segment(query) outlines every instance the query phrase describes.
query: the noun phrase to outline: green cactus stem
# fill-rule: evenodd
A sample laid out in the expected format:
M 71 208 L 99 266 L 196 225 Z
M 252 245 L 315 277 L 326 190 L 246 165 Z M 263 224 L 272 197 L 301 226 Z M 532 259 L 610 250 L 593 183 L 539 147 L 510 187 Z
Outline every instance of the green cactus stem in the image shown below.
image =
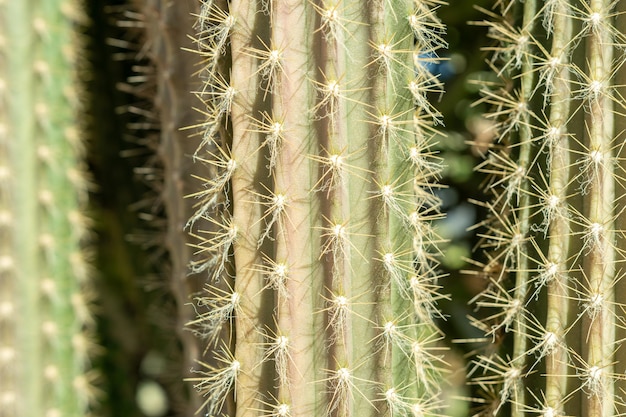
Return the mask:
M 192 264 L 195 271 L 206 271 L 211 280 L 200 303 L 213 307 L 193 322 L 204 326 L 208 345 L 218 364 L 200 364 L 197 377 L 191 378 L 204 400 L 200 413 L 245 416 L 321 416 L 436 415 L 442 413 L 442 374 L 446 371 L 439 344 L 437 300 L 444 297 L 438 285 L 437 236 L 432 223 L 439 218 L 439 201 L 434 192 L 441 167 L 440 161 L 430 150 L 439 120 L 426 96 L 442 86 L 416 58 L 422 54 L 435 55 L 442 46 L 443 25 L 436 18 L 437 1 L 371 2 L 298 1 L 236 2 L 201 1 L 195 40 L 205 65 L 201 76 L 205 84 L 198 93 L 205 104 L 202 137 L 194 155 L 200 165 L 216 172 L 189 223 L 192 234 L 204 238 L 197 246 L 205 261 Z M 204 230 L 195 223 L 200 218 L 214 225 Z
M 93 396 L 92 375 L 85 369 L 94 346 L 87 332 L 92 320 L 89 312 L 88 269 L 84 242 L 88 225 L 83 213 L 86 202 L 87 182 L 82 171 L 81 156 L 83 152 L 77 119 L 79 99 L 76 71 L 77 38 L 76 27 L 81 14 L 79 5 L 71 1 L 20 1 L 1 4 L 0 78 L 2 155 L 3 251 L 2 307 L 2 365 L 0 369 L 0 416 L 41 416 L 84 415 Z

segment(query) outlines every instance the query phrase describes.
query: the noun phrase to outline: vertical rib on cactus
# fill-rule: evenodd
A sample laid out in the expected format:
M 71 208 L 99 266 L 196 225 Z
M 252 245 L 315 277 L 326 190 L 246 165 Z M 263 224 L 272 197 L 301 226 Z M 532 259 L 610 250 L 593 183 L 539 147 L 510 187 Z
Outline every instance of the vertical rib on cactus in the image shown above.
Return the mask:
M 614 389 L 611 381 L 615 334 L 614 310 L 612 306 L 614 299 L 615 266 L 616 256 L 614 249 L 614 206 L 615 198 L 613 181 L 614 175 L 612 160 L 613 122 L 613 105 L 606 93 L 604 84 L 611 76 L 614 40 L 606 24 L 614 2 L 606 0 L 591 0 L 589 4 L 589 44 L 588 49 L 589 61 L 588 75 L 590 94 L 588 99 L 589 113 L 586 123 L 589 143 L 587 148 L 589 155 L 584 156 L 591 159 L 588 169 L 589 185 L 588 219 L 589 255 L 585 260 L 584 264 L 589 293 L 586 295 L 592 304 L 601 299 L 602 307 L 598 313 L 594 313 L 590 320 L 587 339 L 589 343 L 586 362 L 589 367 L 588 372 L 593 373 L 597 369 L 600 373 L 599 380 L 592 383 L 591 391 L 586 412 L 591 417 L 597 417 L 609 415 L 614 412 Z
M 90 378 L 84 368 L 89 356 L 91 345 L 85 332 L 90 323 L 85 289 L 87 277 L 83 246 L 85 235 L 85 220 L 81 212 L 86 202 L 86 182 L 81 171 L 82 146 L 76 119 L 78 100 L 76 77 L 76 45 L 75 20 L 80 13 L 77 3 L 70 1 L 25 1 L 6 4 L 2 23 L 6 72 L 1 75 L 11 97 L 7 104 L 6 134 L 10 164 L 5 191 L 10 191 L 12 234 L 8 241 L 13 245 L 11 253 L 14 309 L 15 344 L 7 348 L 13 351 L 8 381 L 13 382 L 12 390 L 3 392 L 2 415 L 38 416 L 45 415 L 80 415 L 86 412 L 91 395 Z
M 0 3 L 0 21 L 3 25 L 0 31 L 0 205 L 0 261 L 0 408 L 0 416 L 5 417 L 12 417 L 17 415 L 17 400 L 15 391 L 16 379 L 15 361 L 17 342 L 13 318 L 17 307 L 14 300 L 17 285 L 14 268 L 15 259 L 12 252 L 13 218 L 12 206 L 13 202 L 11 178 L 11 155 L 9 125 L 9 83 L 8 74 L 9 68 L 7 47 L 8 39 L 7 28 L 4 24 L 7 20 L 8 11 L 6 3 Z
M 413 321 L 404 319 L 411 301 L 402 292 L 412 268 L 412 257 L 410 235 L 406 233 L 404 217 L 413 210 L 415 203 L 412 190 L 413 184 L 406 155 L 414 136 L 412 129 L 404 127 L 412 122 L 411 103 L 407 86 L 413 71 L 412 38 L 407 20 L 399 17 L 406 13 L 407 4 L 382 1 L 375 7 L 372 16 L 372 54 L 377 58 L 375 73 L 377 77 L 372 93 L 376 106 L 374 110 L 375 142 L 378 146 L 376 162 L 374 166 L 374 179 L 381 202 L 378 225 L 376 229 L 377 239 L 375 244 L 379 253 L 378 261 L 384 273 L 384 283 L 388 288 L 381 298 L 382 314 L 397 326 L 409 326 Z M 385 359 L 389 362 L 382 380 L 387 389 L 393 389 L 403 396 L 415 397 L 418 392 L 418 386 L 407 389 L 403 386 L 413 368 L 406 365 L 407 356 L 403 356 L 403 346 L 395 344 Z M 413 341 L 416 335 L 416 329 L 407 327 L 404 336 Z
M 485 101 L 495 107 L 494 112 L 487 116 L 496 120 L 496 143 L 479 169 L 492 175 L 490 191 L 494 194 L 493 203 L 487 204 L 491 218 L 486 221 L 488 232 L 482 235 L 485 240 L 484 247 L 494 251 L 484 269 L 489 281 L 487 289 L 477 303 L 479 307 L 493 308 L 497 311 L 486 319 L 487 334 L 494 339 L 504 332 L 513 332 L 513 347 L 510 355 L 495 352 L 490 356 L 479 357 L 477 363 L 486 373 L 474 378 L 479 387 L 488 384 L 500 387 L 492 408 L 496 414 L 507 402 L 511 403 L 511 415 L 520 417 L 524 414 L 526 388 L 521 380 L 526 370 L 526 358 L 528 347 L 528 314 L 525 309 L 530 283 L 530 250 L 533 239 L 530 235 L 532 179 L 530 173 L 536 160 L 533 156 L 533 130 L 534 116 L 530 102 L 533 91 L 533 70 L 532 31 L 536 17 L 536 3 L 530 0 L 523 3 L 521 28 L 513 27 L 510 22 L 514 14 L 514 1 L 505 4 L 499 3 L 501 22 L 486 22 L 490 29 L 490 36 L 496 40 L 496 46 L 489 48 L 493 53 L 491 64 L 503 83 L 485 91 Z M 511 87 L 513 75 L 520 77 L 519 86 Z
M 573 415 L 606 416 L 622 413 L 624 404 L 617 394 L 616 382 L 623 379 L 622 371 L 615 371 L 616 327 L 624 328 L 624 321 L 616 310 L 622 307 L 613 290 L 621 277 L 616 270 L 624 255 L 613 223 L 623 210 L 623 202 L 615 197 L 615 187 L 622 184 L 623 170 L 618 173 L 617 153 L 622 147 L 621 139 L 615 131 L 614 118 L 624 114 L 613 110 L 622 97 L 616 94 L 615 75 L 623 66 L 623 59 L 613 60 L 613 49 L 623 54 L 625 37 L 613 26 L 616 2 L 579 1 L 547 1 L 536 15 L 531 1 L 501 3 L 511 14 L 500 23 L 487 23 L 499 45 L 489 49 L 494 51 L 493 65 L 504 86 L 485 91 L 485 100 L 496 107 L 491 115 L 498 123 L 498 139 L 481 168 L 493 176 L 494 202 L 486 205 L 492 210 L 491 218 L 482 223 L 488 228 L 484 246 L 489 262 L 484 272 L 499 262 L 503 271 L 491 276 L 488 288 L 478 299 L 478 306 L 496 309 L 480 325 L 490 336 L 501 339 L 509 332 L 513 333 L 512 353 L 501 350 L 498 356 L 484 356 L 477 359 L 485 373 L 475 375 L 474 382 L 485 389 L 493 384 L 497 396 L 490 411 L 498 413 L 509 402 L 512 414 Z M 514 9 L 524 7 L 519 29 Z M 523 261 L 512 262 L 513 252 Z M 543 18 L 543 30 L 535 23 Z M 516 177 L 518 167 L 524 175 Z M 519 87 L 520 94 L 509 91 Z
M 414 34 L 420 33 L 419 53 L 435 53 L 440 46 L 427 45 L 426 39 L 437 39 L 442 28 L 434 15 L 438 2 L 311 2 L 299 1 L 232 2 L 226 8 L 204 1 L 200 19 L 208 24 L 199 36 L 206 59 L 204 95 L 208 118 L 196 159 L 220 168 L 225 184 L 222 199 L 204 214 L 225 229 L 203 245 L 214 257 L 208 275 L 234 282 L 228 318 L 234 317 L 235 329 L 225 339 L 222 366 L 208 368 L 196 381 L 210 415 L 223 410 L 230 415 L 325 416 L 423 415 L 440 413 L 441 372 L 445 365 L 436 352 L 438 335 L 434 323 L 438 297 L 436 236 L 430 223 L 438 217 L 439 202 L 431 190 L 441 167 L 428 148 L 435 132 L 429 119 L 433 108 L 426 104 L 426 93 L 438 85 L 435 77 L 422 68 L 414 75 Z M 234 409 L 222 407 L 233 390 Z
M 566 212 L 570 162 L 570 142 L 567 131 L 567 121 L 570 111 L 569 98 L 571 94 L 568 69 L 570 44 L 573 26 L 570 16 L 570 7 L 564 2 L 558 2 L 550 14 L 546 13 L 547 26 L 553 39 L 549 57 L 558 61 L 556 67 L 547 71 L 555 71 L 546 80 L 546 89 L 553 94 L 550 107 L 549 122 L 545 129 L 549 157 L 549 190 L 545 196 L 546 212 L 545 222 L 549 228 L 549 237 L 547 261 L 543 271 L 548 285 L 547 312 L 544 338 L 547 342 L 546 369 L 546 408 L 556 410 L 557 415 L 563 415 L 563 407 L 567 393 L 567 350 L 565 339 L 569 308 L 567 283 L 568 279 L 568 267 L 570 223 Z
M 523 61 L 521 66 L 520 95 L 520 108 L 519 144 L 518 169 L 522 172 L 517 196 L 519 208 L 517 219 L 519 223 L 519 237 L 513 237 L 519 239 L 518 258 L 515 262 L 516 276 L 514 300 L 522 304 L 526 299 L 529 291 L 530 279 L 528 256 L 529 246 L 527 242 L 530 229 L 530 197 L 529 193 L 530 185 L 527 179 L 528 171 L 531 166 L 533 134 L 531 116 L 529 109 L 534 77 L 532 52 L 529 48 L 531 34 L 535 23 L 537 9 L 536 0 L 525 0 L 523 8 L 523 24 L 518 41 L 520 49 L 519 53 L 523 54 Z M 525 315 L 520 313 L 515 322 L 512 369 L 521 372 L 525 369 L 526 361 L 526 352 L 528 348 L 528 339 L 525 329 L 527 325 Z M 515 382 L 514 404 L 512 412 L 513 417 L 523 416 L 521 405 L 526 403 L 526 391 L 522 384 Z
M 230 28 L 230 46 L 232 50 L 232 62 L 228 86 L 234 96 L 229 110 L 232 129 L 232 158 L 237 164 L 231 179 L 233 211 L 231 225 L 235 238 L 233 255 L 236 269 L 234 292 L 239 297 L 235 323 L 235 343 L 234 359 L 240 367 L 236 383 L 237 416 L 247 415 L 246 410 L 260 408 L 260 393 L 272 386 L 262 379 L 264 368 L 259 365 L 263 360 L 263 350 L 259 348 L 264 344 L 263 334 L 270 312 L 263 310 L 263 272 L 256 267 L 263 264 L 262 252 L 258 249 L 268 247 L 262 243 L 263 233 L 272 234 L 264 228 L 280 227 L 284 224 L 288 206 L 292 202 L 280 200 L 282 189 L 270 190 L 269 195 L 262 195 L 268 191 L 261 176 L 266 173 L 258 169 L 264 165 L 263 154 L 259 149 L 263 136 L 254 130 L 251 116 L 259 113 L 259 102 L 257 95 L 260 88 L 257 73 L 258 60 L 251 54 L 237 53 L 257 43 L 258 32 L 255 28 L 263 18 L 254 1 L 242 0 L 230 2 L 228 16 L 233 22 Z M 299 171 L 290 173 L 298 178 Z M 293 197 L 287 193 L 287 200 Z M 306 311 L 306 304 L 300 307 Z
M 289 270 L 285 287 L 286 292 L 278 295 L 276 301 L 278 334 L 288 337 L 287 360 L 285 374 L 286 379 L 279 388 L 278 404 L 289 404 L 291 416 L 321 414 L 319 390 L 310 385 L 324 375 L 319 369 L 334 365 L 321 363 L 319 352 L 324 347 L 319 338 L 323 330 L 323 318 L 319 311 L 324 280 L 322 266 L 316 261 L 321 253 L 319 205 L 313 192 L 316 172 L 314 163 L 308 156 L 318 152 L 317 135 L 312 125 L 311 114 L 315 91 L 310 81 L 313 68 L 313 58 L 317 52 L 313 43 L 313 26 L 314 12 L 311 4 L 297 0 L 271 2 L 270 16 L 272 43 L 282 50 L 281 57 L 282 71 L 278 77 L 273 98 L 273 116 L 281 119 L 285 133 L 284 140 L 280 147 L 276 170 L 273 176 L 275 195 L 283 192 L 287 201 L 282 217 L 275 228 L 276 240 L 274 261 L 286 264 Z M 281 368 L 275 371 L 280 376 Z

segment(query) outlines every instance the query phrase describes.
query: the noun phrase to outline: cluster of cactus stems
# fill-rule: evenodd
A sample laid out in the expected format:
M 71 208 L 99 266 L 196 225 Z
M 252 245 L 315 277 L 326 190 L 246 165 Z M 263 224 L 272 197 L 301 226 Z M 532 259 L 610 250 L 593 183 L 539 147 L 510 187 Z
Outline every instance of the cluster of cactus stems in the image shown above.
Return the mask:
M 626 106 L 617 77 L 624 72 L 626 37 L 617 23 L 625 7 L 619 2 L 607 0 L 573 1 L 555 0 L 545 1 L 500 1 L 486 24 L 495 42 L 490 63 L 499 80 L 485 85 L 483 102 L 491 104 L 496 137 L 479 169 L 487 175 L 492 199 L 484 204 L 491 214 L 481 223 L 485 261 L 477 266 L 489 285 L 475 300 L 483 318 L 474 322 L 489 337 L 489 348 L 477 356 L 470 370 L 472 380 L 486 395 L 475 415 L 606 416 L 623 415 L 626 404 L 624 396 L 625 365 L 620 347 L 625 330 L 623 287 L 624 236 L 620 226 L 624 205 L 623 122 Z
M 440 315 L 436 303 L 443 296 L 438 285 L 437 236 L 432 223 L 441 216 L 435 189 L 442 163 L 430 150 L 440 116 L 428 102 L 428 95 L 442 87 L 418 57 L 435 56 L 443 46 L 444 27 L 434 14 L 440 1 L 230 1 L 201 1 L 193 38 L 203 63 L 197 95 L 203 104 L 204 119 L 193 128 L 198 132 L 194 159 L 206 172 L 197 178 L 200 191 L 193 193 L 195 209 L 186 226 L 196 240 L 192 272 L 208 274 L 208 283 L 195 302 L 201 312 L 188 325 L 203 338 L 210 358 L 201 362 L 191 380 L 203 398 L 201 415 L 329 416 L 432 415 L 441 413 L 444 364 L 435 319 Z
M 163 169 L 162 201 L 168 216 L 164 242 L 170 253 L 171 290 L 177 302 L 177 329 L 184 356 L 180 371 L 200 395 L 189 402 L 186 414 L 242 416 L 433 416 L 446 415 L 444 346 L 437 325 L 441 298 L 437 221 L 442 218 L 437 190 L 444 163 L 433 150 L 442 116 L 431 103 L 443 86 L 427 65 L 445 46 L 445 28 L 436 16 L 441 0 L 144 0 L 136 0 L 120 24 L 142 29 L 145 43 L 137 49 L 154 63 L 125 85 L 141 97 L 154 99 L 154 109 L 147 113 L 160 125 L 156 147 Z M 609 416 L 626 414 L 626 357 L 619 344 L 626 338 L 623 219 L 626 170 L 623 150 L 626 108 L 624 90 L 626 38 L 619 25 L 626 6 L 616 0 L 499 0 L 484 23 L 495 43 L 488 48 L 495 79 L 484 85 L 482 102 L 492 106 L 494 137 L 478 170 L 486 174 L 490 200 L 481 203 L 490 213 L 479 225 L 482 254 L 472 261 L 487 285 L 473 300 L 478 312 L 471 322 L 485 332 L 485 342 L 468 367 L 469 383 L 485 396 L 475 399 L 474 416 Z M 94 351 L 85 243 L 88 223 L 83 213 L 88 187 L 82 168 L 83 147 L 78 116 L 76 25 L 81 19 L 79 3 L 69 0 L 0 0 L 0 416 L 85 416 L 95 392 L 87 364 Z
M 25 0 L 0 2 L 0 228 L 1 232 L 0 275 L 0 416 L 84 416 L 93 395 L 92 374 L 85 369 L 94 347 L 88 332 L 92 321 L 89 311 L 88 270 L 84 245 L 87 224 L 83 211 L 86 201 L 87 183 L 80 164 L 83 148 L 77 116 L 80 101 L 76 82 L 77 40 L 75 29 L 80 17 L 80 6 L 73 1 Z

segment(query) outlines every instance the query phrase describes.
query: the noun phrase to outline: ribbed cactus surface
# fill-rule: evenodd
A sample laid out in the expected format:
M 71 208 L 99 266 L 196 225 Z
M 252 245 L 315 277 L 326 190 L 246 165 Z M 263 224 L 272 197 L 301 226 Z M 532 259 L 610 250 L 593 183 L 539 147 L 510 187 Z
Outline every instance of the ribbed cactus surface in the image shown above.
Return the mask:
M 494 344 L 477 358 L 472 369 L 473 382 L 488 396 L 477 415 L 606 416 L 621 415 L 626 411 L 623 392 L 625 370 L 620 345 L 625 333 L 623 284 L 624 240 L 623 226 L 624 166 L 623 159 L 625 103 L 623 85 L 626 40 L 620 15 L 624 12 L 623 2 L 602 0 L 580 1 L 525 1 L 500 2 L 484 23 L 495 41 L 490 62 L 497 77 L 484 88 L 484 101 L 493 106 L 494 141 L 480 169 L 487 174 L 491 200 L 485 203 L 491 214 L 482 222 L 484 258 L 481 265 L 487 288 L 475 301 L 482 314 L 479 325 Z
M 203 103 L 193 158 L 207 173 L 197 176 L 196 210 L 186 225 L 196 240 L 192 271 L 206 273 L 211 280 L 195 301 L 200 313 L 189 326 L 203 337 L 212 361 L 199 363 L 192 381 L 203 398 L 202 415 L 327 416 L 435 415 L 441 413 L 444 365 L 436 322 L 440 292 L 436 233 L 432 223 L 440 217 L 436 186 L 442 163 L 431 150 L 440 116 L 428 102 L 428 95 L 442 86 L 417 57 L 434 56 L 444 45 L 444 27 L 435 15 L 439 1 L 215 1 L 201 1 L 193 40 L 204 64 L 199 74 L 203 83 L 196 93 Z
M 92 339 L 85 333 L 93 322 L 87 307 L 89 300 L 87 286 L 88 270 L 86 256 L 82 246 L 85 239 L 87 222 L 83 213 L 86 202 L 87 185 L 80 162 L 83 149 L 77 115 L 79 99 L 76 71 L 77 55 L 75 26 L 80 16 L 80 7 L 73 1 L 36 0 L 0 2 L 0 237 L 0 416 L 85 416 L 92 393 L 92 376 L 84 368 L 92 350 Z

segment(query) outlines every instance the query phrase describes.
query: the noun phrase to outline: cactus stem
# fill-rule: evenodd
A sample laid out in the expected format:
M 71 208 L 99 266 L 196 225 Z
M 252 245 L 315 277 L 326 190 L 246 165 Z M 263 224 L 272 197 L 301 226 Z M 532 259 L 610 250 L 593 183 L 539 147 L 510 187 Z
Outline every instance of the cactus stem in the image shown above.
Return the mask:
M 205 88 L 196 93 L 207 102 L 205 132 L 201 148 L 217 160 L 206 165 L 218 172 L 214 180 L 201 179 L 206 189 L 193 195 L 202 200 L 196 219 L 211 218 L 212 231 L 196 231 L 206 237 L 195 248 L 203 257 L 194 270 L 211 267 L 212 278 L 229 277 L 241 298 L 234 314 L 234 338 L 228 340 L 242 371 L 237 375 L 236 410 L 223 410 L 239 417 L 256 415 L 289 416 L 325 415 L 347 417 L 383 413 L 382 386 L 394 387 L 396 393 L 386 397 L 407 412 L 422 416 L 440 408 L 438 385 L 443 362 L 436 353 L 441 339 L 433 326 L 439 292 L 435 243 L 441 240 L 430 223 L 438 219 L 439 198 L 432 195 L 442 164 L 428 148 L 435 131 L 427 116 L 415 117 L 414 102 L 426 101 L 426 94 L 442 86 L 425 68 L 416 76 L 413 66 L 413 29 L 427 36 L 428 27 L 443 28 L 429 9 L 435 3 L 385 2 L 360 7 L 335 1 L 303 2 L 296 0 L 256 3 L 243 0 L 229 3 L 228 11 L 204 2 L 198 42 L 207 53 Z M 398 335 L 389 335 L 385 353 L 377 336 L 381 316 L 397 326 Z M 220 50 L 230 41 L 230 54 Z M 421 400 L 428 394 L 434 401 Z M 415 259 L 421 263 L 416 273 Z

